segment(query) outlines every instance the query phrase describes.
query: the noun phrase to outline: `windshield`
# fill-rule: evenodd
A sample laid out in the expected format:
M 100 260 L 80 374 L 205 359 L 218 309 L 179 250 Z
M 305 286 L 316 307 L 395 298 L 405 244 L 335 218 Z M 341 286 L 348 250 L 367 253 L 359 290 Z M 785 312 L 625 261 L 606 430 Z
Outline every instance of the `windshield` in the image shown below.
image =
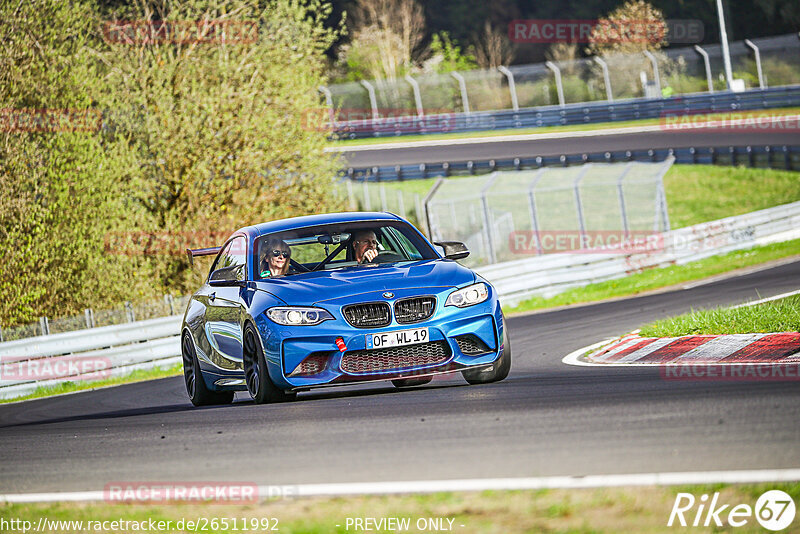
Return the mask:
M 288 276 L 307 272 L 355 267 L 374 267 L 378 265 L 439 258 L 427 241 L 423 239 L 413 227 L 402 221 L 374 221 L 370 222 L 332 224 L 274 233 L 259 237 L 255 243 L 257 263 L 255 271 L 256 280 L 280 276 Z

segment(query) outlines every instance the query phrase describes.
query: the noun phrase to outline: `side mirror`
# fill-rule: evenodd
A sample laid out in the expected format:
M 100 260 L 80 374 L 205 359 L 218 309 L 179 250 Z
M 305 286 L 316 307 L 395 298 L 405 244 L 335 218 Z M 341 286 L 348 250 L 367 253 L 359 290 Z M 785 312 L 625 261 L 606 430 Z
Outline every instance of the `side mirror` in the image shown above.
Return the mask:
M 434 244 L 443 247 L 445 258 L 456 260 L 463 259 L 469 256 L 470 253 L 465 244 L 461 242 L 451 241 L 444 241 L 440 242 L 435 242 Z
M 241 276 L 244 265 L 233 265 L 235 266 L 224 267 L 211 273 L 209 280 L 209 285 L 217 287 L 242 286 L 246 283 L 241 278 Z

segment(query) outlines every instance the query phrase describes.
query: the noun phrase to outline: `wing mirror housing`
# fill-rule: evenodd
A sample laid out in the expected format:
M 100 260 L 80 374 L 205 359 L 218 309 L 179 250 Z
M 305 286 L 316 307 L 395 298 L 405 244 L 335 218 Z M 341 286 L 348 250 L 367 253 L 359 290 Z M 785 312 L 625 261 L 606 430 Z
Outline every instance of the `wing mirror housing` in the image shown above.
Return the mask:
M 468 249 L 464 243 L 455 241 L 440 241 L 433 244 L 440 246 L 444 249 L 444 255 L 446 259 L 459 260 L 468 257 L 470 253 Z

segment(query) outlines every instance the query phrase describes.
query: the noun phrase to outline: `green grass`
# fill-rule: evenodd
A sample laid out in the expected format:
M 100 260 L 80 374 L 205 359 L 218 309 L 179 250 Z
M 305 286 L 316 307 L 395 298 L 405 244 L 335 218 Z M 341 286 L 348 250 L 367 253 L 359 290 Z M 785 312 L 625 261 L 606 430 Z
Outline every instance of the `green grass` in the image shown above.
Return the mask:
M 55 386 L 39 387 L 31 393 L 22 396 L 9 399 L 0 399 L 0 404 L 35 399 L 79 391 L 89 390 L 99 388 L 167 377 L 181 375 L 183 371 L 181 362 L 175 365 L 165 369 L 158 368 L 143 370 L 136 370 L 127 375 L 92 381 L 80 382 L 63 382 Z
M 431 518 L 452 519 L 453 531 L 465 534 L 526 532 L 603 533 L 633 532 L 652 533 L 685 532 L 679 526 L 667 527 L 667 522 L 678 492 L 689 492 L 699 499 L 700 495 L 720 492 L 718 505 L 746 504 L 753 508 L 759 496 L 768 490 L 778 489 L 786 492 L 797 501 L 800 491 L 799 483 L 769 483 L 742 485 L 698 485 L 678 487 L 656 487 L 532 490 L 443 493 L 430 494 L 310 498 L 271 500 L 250 504 L 208 504 L 195 503 L 143 504 L 81 503 L 25 504 L 0 504 L 0 517 L 31 522 L 34 529 L 40 518 L 67 521 L 170 521 L 171 525 L 162 532 L 177 532 L 176 522 L 204 518 L 209 521 L 227 518 L 230 527 L 233 517 L 238 519 L 238 532 L 242 532 L 242 521 L 275 518 L 268 523 L 284 533 L 326 534 L 362 531 L 347 525 L 347 518 L 408 518 L 410 525 L 409 532 L 419 532 L 417 520 Z M 738 533 L 764 532 L 752 516 L 745 526 L 734 529 Z M 49 530 L 60 532 L 87 532 L 85 523 L 83 531 L 75 527 Z M 217 528 L 205 532 L 234 532 L 233 528 Z M 697 509 L 696 505 L 685 517 L 691 521 Z M 727 511 L 719 516 L 723 523 L 727 520 Z M 698 531 L 710 531 L 701 527 Z
M 580 125 L 537 127 L 498 130 L 419 135 L 391 136 L 387 137 L 356 139 L 343 139 L 332 142 L 331 146 L 341 147 L 345 146 L 368 145 L 456 139 L 467 139 L 479 137 L 498 137 L 514 135 L 541 134 L 547 134 L 578 131 L 587 131 L 656 125 L 660 123 L 660 119 L 643 119 L 641 120 L 596 123 Z M 789 114 L 800 112 L 800 108 L 794 107 L 765 110 L 771 113 L 785 113 Z M 710 118 L 718 114 L 710 114 Z
M 657 321 L 642 327 L 640 336 L 667 337 L 696 334 L 727 334 L 781 332 L 800 332 L 800 297 L 798 295 L 757 305 L 735 308 L 719 308 L 708 310 L 694 310 L 682 315 Z
M 703 165 L 673 165 L 664 178 L 670 220 L 672 228 L 679 228 L 763 209 L 800 200 L 800 173 L 791 171 Z
M 695 262 L 658 269 L 649 270 L 622 278 L 606 281 L 572 289 L 549 298 L 535 297 L 524 301 L 513 307 L 504 308 L 505 313 L 516 313 L 567 305 L 600 301 L 609 298 L 629 296 L 711 276 L 783 258 L 800 255 L 800 239 L 767 245 L 708 258 Z

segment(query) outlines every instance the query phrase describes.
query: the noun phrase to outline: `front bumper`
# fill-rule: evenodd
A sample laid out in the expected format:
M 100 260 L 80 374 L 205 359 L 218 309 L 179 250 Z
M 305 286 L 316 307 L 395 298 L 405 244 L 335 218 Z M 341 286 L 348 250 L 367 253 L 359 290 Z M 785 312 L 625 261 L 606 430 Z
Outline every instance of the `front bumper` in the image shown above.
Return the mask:
M 321 303 L 336 318 L 311 327 L 286 327 L 277 325 L 265 317 L 257 318 L 257 326 L 261 332 L 270 377 L 277 387 L 287 390 L 301 390 L 327 386 L 426 376 L 489 366 L 502 354 L 503 322 L 499 304 L 491 288 L 489 298 L 482 303 L 467 308 L 445 307 L 444 303 L 452 288 L 441 288 L 440 294 L 430 292 L 438 298 L 435 311 L 428 320 L 411 324 L 398 324 L 393 317 L 390 325 L 380 328 L 355 328 L 344 320 L 339 303 Z M 404 360 L 390 349 L 382 349 L 385 362 L 400 362 L 397 366 L 382 363 L 375 351 L 366 349 L 366 335 L 370 334 L 413 329 L 427 326 L 429 334 L 428 344 L 439 344 L 435 358 L 424 358 L 420 361 L 413 356 Z M 297 375 L 301 363 L 309 357 L 321 363 L 313 374 Z M 351 365 L 360 358 L 380 361 L 377 366 Z M 417 290 L 396 291 L 396 300 L 421 293 Z M 420 347 L 406 345 L 395 349 L 419 353 L 426 352 Z M 481 351 L 467 350 L 473 346 L 463 342 L 466 337 L 481 347 Z M 382 297 L 378 295 L 363 295 L 363 301 L 378 300 Z M 346 351 L 340 351 L 335 342 L 340 337 L 346 346 Z

